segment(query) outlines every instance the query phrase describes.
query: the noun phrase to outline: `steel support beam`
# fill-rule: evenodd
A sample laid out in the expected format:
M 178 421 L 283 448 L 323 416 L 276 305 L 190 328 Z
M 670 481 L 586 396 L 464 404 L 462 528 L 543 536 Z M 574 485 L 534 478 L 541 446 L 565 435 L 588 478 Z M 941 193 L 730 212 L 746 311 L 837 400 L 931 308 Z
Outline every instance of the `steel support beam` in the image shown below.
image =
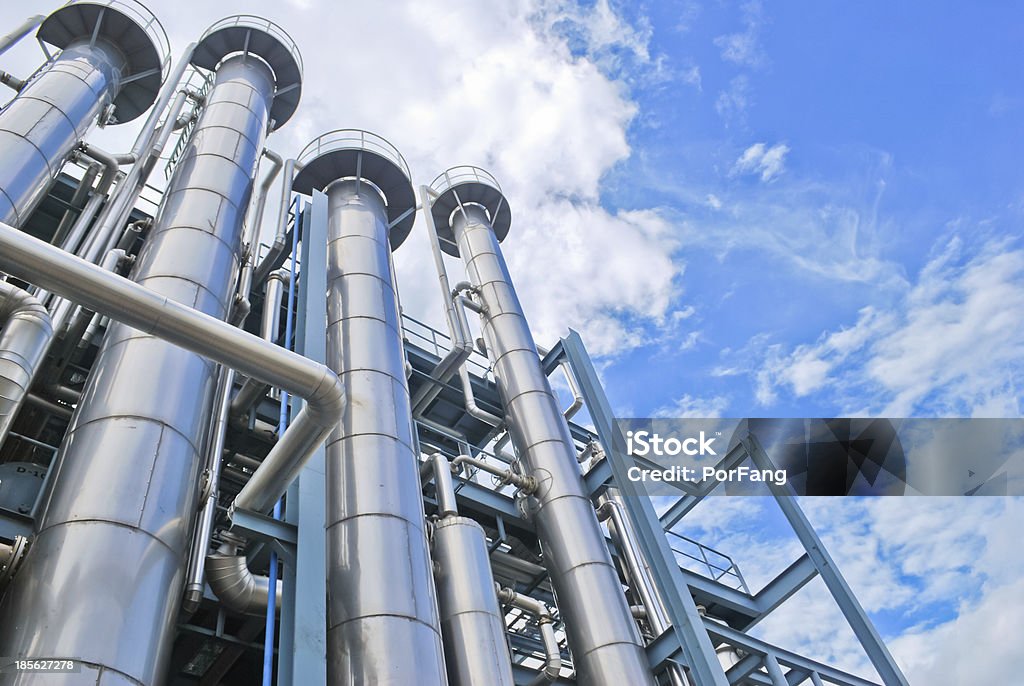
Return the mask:
M 908 682 L 881 638 L 876 629 L 798 504 L 791 486 L 777 484 L 768 480 L 766 484 L 840 608 L 875 668 L 886 686 L 910 686 Z M 758 469 L 775 469 L 775 466 L 755 436 L 749 435 L 742 442 Z
M 288 492 L 285 521 L 297 527 L 297 546 L 294 564 L 284 566 L 284 600 L 282 610 L 278 686 L 323 686 L 326 682 L 326 566 L 324 532 L 325 512 L 325 449 L 322 445 L 312 456 Z M 299 289 L 296 349 L 305 357 L 326 363 L 326 281 L 327 209 L 326 196 L 314 191 L 311 202 L 301 214 L 301 274 Z
M 614 420 L 614 415 L 597 373 L 578 333 L 572 330 L 559 343 L 579 384 L 588 410 L 607 455 L 616 484 L 624 496 L 627 513 L 638 536 L 638 542 L 645 557 L 650 563 L 658 589 L 664 600 L 674 636 L 696 682 L 702 686 L 729 686 L 724 671 L 717 659 L 714 648 L 707 633 L 702 627 L 701 619 L 650 499 L 643 487 L 628 478 L 629 458 L 621 452 L 624 444 Z

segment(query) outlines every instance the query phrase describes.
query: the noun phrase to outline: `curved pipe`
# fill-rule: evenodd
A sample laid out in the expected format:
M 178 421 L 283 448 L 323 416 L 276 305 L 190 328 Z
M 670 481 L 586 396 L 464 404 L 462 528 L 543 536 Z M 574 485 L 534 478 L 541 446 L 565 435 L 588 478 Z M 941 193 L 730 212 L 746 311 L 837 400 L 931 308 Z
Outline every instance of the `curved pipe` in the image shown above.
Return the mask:
M 451 294 L 451 289 L 431 211 L 431 198 L 429 188 L 421 185 L 420 190 L 421 203 L 427 223 L 429 240 L 445 308 L 445 315 L 451 342 L 451 348 L 444 358 L 439 361 L 430 374 L 430 380 L 421 386 L 411 401 L 413 417 L 418 417 L 422 412 L 441 392 L 444 386 L 471 355 L 473 348 L 470 338 L 468 321 L 464 312 L 457 308 Z
M 294 159 L 289 159 L 284 164 L 284 171 L 282 177 L 282 190 L 277 222 L 277 228 L 273 243 L 270 249 L 255 269 L 252 286 L 259 287 L 274 268 L 274 263 L 281 257 L 289 246 L 287 241 L 288 225 L 288 214 L 290 205 L 293 181 L 298 164 Z M 255 250 L 255 242 L 252 249 Z
M 315 449 L 324 441 L 339 421 L 347 401 L 345 390 L 339 378 L 329 367 L 262 340 L 227 323 L 176 302 L 41 241 L 0 222 L 0 270 L 29 281 L 102 314 L 306 399 L 306 404 L 237 497 L 232 506 L 260 512 L 269 510 L 298 474 Z
M 226 543 L 219 552 L 206 557 L 206 577 L 211 589 L 224 606 L 237 612 L 257 616 L 266 613 L 269 596 L 269 581 L 267 577 L 253 574 L 249 569 L 245 555 L 232 554 L 225 549 L 234 547 Z M 276 586 L 276 607 L 281 605 L 283 583 L 278 579 Z
M 479 407 L 477 403 L 472 389 L 470 376 L 465 364 L 459 367 L 459 375 L 461 382 L 466 410 L 469 415 L 486 423 L 492 426 L 498 426 L 502 424 L 501 418 Z
M 537 490 L 538 484 L 536 478 L 532 476 L 518 474 L 509 469 L 502 469 L 466 455 L 460 455 L 451 462 L 451 468 L 461 471 L 461 464 L 468 464 L 480 470 L 500 478 L 503 484 L 512 484 L 528 495 L 533 493 Z
M 0 446 L 4 442 L 28 393 L 33 379 L 46 354 L 53 330 L 49 314 L 38 298 L 9 283 L 0 281 L 0 380 Z
M 539 623 L 542 639 L 545 647 L 546 659 L 545 666 L 535 679 L 530 682 L 530 686 L 539 686 L 543 684 L 554 682 L 560 675 L 562 664 L 560 647 L 554 632 L 553 620 L 550 610 L 544 603 L 529 596 L 518 593 L 511 589 L 498 586 L 498 598 L 502 603 L 506 603 L 537 616 Z

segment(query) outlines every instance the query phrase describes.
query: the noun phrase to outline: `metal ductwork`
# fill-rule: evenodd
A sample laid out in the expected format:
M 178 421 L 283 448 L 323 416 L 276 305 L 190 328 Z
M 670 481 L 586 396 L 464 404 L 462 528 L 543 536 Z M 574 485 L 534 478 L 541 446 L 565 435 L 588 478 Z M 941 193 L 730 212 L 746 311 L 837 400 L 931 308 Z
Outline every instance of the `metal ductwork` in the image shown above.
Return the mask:
M 400 318 L 389 252 L 403 241 L 414 222 L 415 196 L 404 159 L 387 141 L 363 131 L 335 131 L 313 141 L 298 158 L 303 167 L 292 188 L 301 193 L 323 190 L 327 194 L 328 218 L 327 276 L 328 296 L 327 358 L 344 382 L 350 400 L 337 431 L 329 438 L 326 463 L 327 493 L 326 508 L 328 588 L 327 646 L 328 684 L 367 686 L 443 685 L 447 683 L 438 613 L 428 548 L 410 408 Z
M 30 383 L 43 359 L 49 341 L 52 335 L 52 327 L 49 313 L 33 295 L 9 283 L 0 281 L 0 446 L 2 446 L 20 408 L 28 395 Z
M 509 432 L 526 473 L 537 479 L 538 486 L 531 499 L 532 515 L 565 626 L 579 682 L 589 686 L 654 685 L 640 637 L 592 505 L 586 494 L 568 427 L 540 364 L 537 350 L 499 246 L 511 226 L 511 212 L 498 184 L 490 174 L 473 166 L 449 169 L 431 184 L 436 198 L 430 210 L 443 250 L 464 260 L 473 290 L 483 307 L 482 332 L 493 366 Z
M 44 196 L 50 183 L 79 142 L 96 123 L 132 121 L 154 103 L 166 70 L 168 48 L 167 39 L 159 23 L 144 7 L 130 0 L 109 0 L 105 2 L 69 2 L 48 16 L 37 31 L 37 39 L 60 49 L 59 54 L 36 73 L 0 113 L 0 222 L 20 226 Z
M 211 417 L 217 366 L 203 357 L 121 323 L 110 327 L 56 461 L 56 476 L 31 549 L 0 610 L 7 619 L 0 630 L 0 653 L 7 655 L 69 655 L 87 663 L 105 679 L 148 685 L 161 683 L 170 654 L 193 526 L 204 443 Z M 223 321 L 230 314 L 240 263 L 243 222 L 267 131 L 287 119 L 288 106 L 275 115 L 275 91 L 292 87 L 300 72 L 298 55 L 284 33 L 240 17 L 213 25 L 196 47 L 192 64 L 214 70 L 212 86 L 187 146 L 167 186 L 149 238 L 137 260 L 131 279 L 152 293 Z M 13 683 L 38 683 L 33 677 L 18 675 Z

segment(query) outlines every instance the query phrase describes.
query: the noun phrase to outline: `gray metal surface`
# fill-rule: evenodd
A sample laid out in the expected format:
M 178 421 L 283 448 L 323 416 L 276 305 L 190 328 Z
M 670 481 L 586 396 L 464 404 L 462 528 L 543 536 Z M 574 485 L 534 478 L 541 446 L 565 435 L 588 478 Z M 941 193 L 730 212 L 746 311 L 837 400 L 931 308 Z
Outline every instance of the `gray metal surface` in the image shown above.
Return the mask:
M 411 420 L 400 320 L 389 256 L 387 209 L 379 192 L 367 181 L 343 180 L 328 185 L 328 359 L 341 378 L 351 399 L 338 429 L 329 440 L 327 451 L 328 676 L 328 683 L 363 686 L 438 685 L 447 684 Z
M 125 63 L 120 51 L 103 40 L 93 44 L 86 38 L 67 46 L 52 64 L 43 69 L 0 113 L 0 214 L 0 222 L 20 226 L 45 195 L 52 180 L 76 145 L 96 122 L 99 114 L 113 99 L 119 90 Z
M 122 123 L 133 120 L 147 110 L 155 101 L 168 68 L 170 47 L 165 31 L 154 15 L 143 5 L 136 0 L 70 0 L 47 17 L 40 27 L 36 37 L 65 51 L 75 43 L 84 39 L 88 43 L 107 43 L 114 46 L 123 60 L 121 88 L 113 94 L 112 101 L 115 106 L 115 122 Z
M 587 497 L 569 430 L 540 363 L 535 345 L 487 214 L 480 205 L 469 205 L 453 215 L 452 229 L 470 279 L 487 311 L 482 317 L 482 331 L 494 368 L 510 434 L 526 471 L 540 482 L 532 501 L 533 519 L 544 550 L 545 563 L 554 586 L 580 683 L 597 686 L 654 684 L 638 632 L 591 502 Z
M 57 473 L 35 541 L 0 610 L 9 619 L 0 629 L 0 653 L 13 656 L 72 655 L 117 676 L 147 685 L 161 682 L 170 654 L 196 505 L 204 439 L 211 414 L 217 367 L 207 359 L 119 323 L 109 330 L 57 460 Z M 153 292 L 219 319 L 229 316 L 239 262 L 242 225 L 262 147 L 274 88 L 273 74 L 261 61 L 232 58 L 222 63 L 189 146 L 170 181 L 149 238 L 136 264 L 132 280 Z M 21 674 L 13 684 L 43 683 L 39 676 Z
M 432 547 L 435 563 L 435 573 L 449 683 L 453 686 L 474 686 L 481 683 L 490 686 L 512 686 L 513 682 L 509 653 L 505 638 L 504 617 L 498 603 L 483 529 L 474 520 L 463 517 L 449 516 L 435 522 L 432 534 Z M 438 485 L 439 492 L 445 487 Z
M 276 85 L 275 93 L 268 120 L 273 131 L 288 121 L 294 113 L 300 100 L 303 68 L 301 55 L 294 41 L 279 25 L 265 18 L 253 15 L 236 15 L 222 19 L 211 26 L 202 36 L 191 60 L 195 66 L 214 71 L 227 56 L 253 54 L 259 56 L 272 70 Z
M 0 447 L 2 447 L 20 408 L 28 395 L 32 379 L 42 362 L 53 331 L 49 314 L 36 297 L 10 283 L 0 281 Z

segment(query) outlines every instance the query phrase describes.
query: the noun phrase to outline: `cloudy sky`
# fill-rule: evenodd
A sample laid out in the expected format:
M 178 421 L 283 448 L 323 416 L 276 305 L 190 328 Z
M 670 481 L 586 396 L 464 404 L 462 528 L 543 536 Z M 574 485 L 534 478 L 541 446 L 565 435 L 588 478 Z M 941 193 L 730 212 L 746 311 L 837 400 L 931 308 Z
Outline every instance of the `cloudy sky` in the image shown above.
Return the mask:
M 363 3 L 298 0 L 149 1 L 178 51 L 226 13 L 256 12 L 283 24 L 303 50 L 306 79 L 301 110 L 268 144 L 293 156 L 313 137 L 332 128 L 364 128 L 389 138 L 408 159 L 417 183 L 427 183 L 448 165 L 477 164 L 495 173 L 505 189 L 515 216 L 506 254 L 540 344 L 550 344 L 570 326 L 579 330 L 598 361 L 616 409 L 623 416 L 665 413 L 683 416 L 1019 416 L 1024 378 L 1024 166 L 1024 89 L 1018 53 L 1024 41 L 1024 10 L 1010 2 L 948 4 L 932 12 L 912 3 L 796 4 L 683 0 L 620 2 L 423 0 Z M 1024 668 L 1018 637 L 1024 634 L 1024 556 L 1010 541 L 1024 514 L 1020 500 L 807 501 L 808 511 L 915 685 L 1010 684 Z M 736 557 L 756 587 L 796 555 L 777 513 L 762 499 L 714 498 L 684 523 L 686 530 Z M 782 644 L 861 672 L 870 669 L 820 587 L 814 583 L 761 630 Z M 396 257 L 406 312 L 436 325 L 443 320 L 420 223 Z M 24 75 L 38 59 L 35 47 L 24 44 L 5 57 L 5 69 Z M 96 139 L 111 148 L 125 147 L 131 135 L 114 127 Z

